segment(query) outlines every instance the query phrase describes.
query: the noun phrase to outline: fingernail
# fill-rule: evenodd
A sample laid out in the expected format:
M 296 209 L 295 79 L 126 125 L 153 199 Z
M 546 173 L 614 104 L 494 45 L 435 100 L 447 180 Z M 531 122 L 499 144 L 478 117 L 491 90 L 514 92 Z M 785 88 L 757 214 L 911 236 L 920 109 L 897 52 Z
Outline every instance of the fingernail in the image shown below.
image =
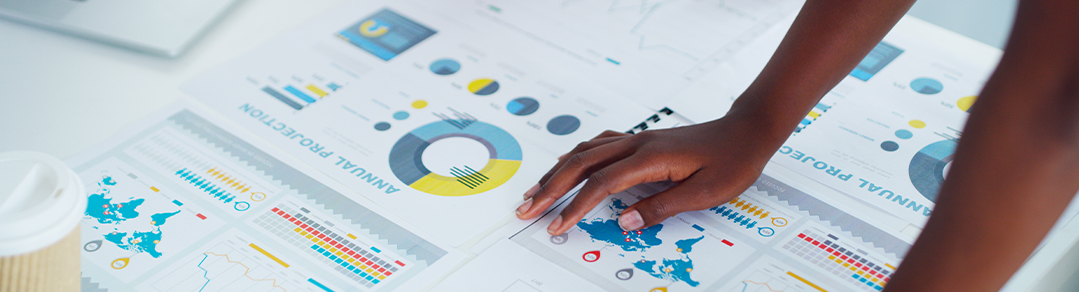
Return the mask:
M 516 211 L 516 215 L 520 216 L 529 210 L 533 203 L 531 199 L 527 199 L 529 200 L 526 200 L 518 207 Z
M 627 231 L 635 230 L 639 229 L 643 227 L 644 223 L 642 218 L 637 210 L 632 210 L 631 212 L 624 213 L 619 216 L 618 222 L 621 228 Z
M 540 186 L 538 183 L 532 187 L 524 193 L 524 199 L 527 200 L 531 198 L 539 190 Z
M 560 226 L 562 223 L 563 219 L 562 215 L 558 215 L 552 222 L 547 229 L 548 233 L 554 235 L 554 234 Z

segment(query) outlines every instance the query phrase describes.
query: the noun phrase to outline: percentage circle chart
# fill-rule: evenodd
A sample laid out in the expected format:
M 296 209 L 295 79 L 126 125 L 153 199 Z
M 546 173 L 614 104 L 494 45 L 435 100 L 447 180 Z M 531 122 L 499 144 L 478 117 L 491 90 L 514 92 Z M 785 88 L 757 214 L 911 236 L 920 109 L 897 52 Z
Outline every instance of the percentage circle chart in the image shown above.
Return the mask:
M 495 188 L 507 182 L 518 170 L 523 157 L 521 147 L 512 135 L 496 126 L 475 120 L 450 120 L 433 122 L 413 130 L 398 140 L 390 151 L 389 161 L 391 170 L 396 177 L 413 189 L 434 195 L 451 197 L 475 195 Z M 452 176 L 446 176 L 430 171 L 423 161 L 423 153 L 433 144 L 445 139 L 455 137 L 471 139 L 485 146 L 489 154 L 487 164 L 477 170 L 466 165 L 462 165 L 451 170 Z
M 935 79 L 929 78 L 919 78 L 914 80 L 910 84 L 910 88 L 921 94 L 930 95 L 936 94 L 944 90 L 943 84 L 939 81 Z
M 441 59 L 435 61 L 430 64 L 429 69 L 432 73 L 439 75 L 451 75 L 458 72 L 461 68 L 461 64 L 455 60 L 451 59 Z
M 563 115 L 554 118 L 548 122 L 547 129 L 550 133 L 561 136 L 570 134 L 578 130 L 581 124 L 580 120 L 576 117 L 569 115 Z
M 496 81 L 492 79 L 486 78 L 482 78 L 473 81 L 467 85 L 467 89 L 472 93 L 476 95 L 483 96 L 491 95 L 499 90 L 500 84 Z
M 540 105 L 538 101 L 530 97 L 521 97 L 511 101 L 507 104 L 506 109 L 508 111 L 512 114 L 519 116 L 526 116 L 532 114 L 538 110 Z
M 912 159 L 909 168 L 909 176 L 913 185 L 923 196 L 931 201 L 935 202 L 939 191 L 945 180 L 945 170 L 954 158 L 955 149 L 959 145 L 954 141 L 949 139 L 932 143 L 919 150 Z

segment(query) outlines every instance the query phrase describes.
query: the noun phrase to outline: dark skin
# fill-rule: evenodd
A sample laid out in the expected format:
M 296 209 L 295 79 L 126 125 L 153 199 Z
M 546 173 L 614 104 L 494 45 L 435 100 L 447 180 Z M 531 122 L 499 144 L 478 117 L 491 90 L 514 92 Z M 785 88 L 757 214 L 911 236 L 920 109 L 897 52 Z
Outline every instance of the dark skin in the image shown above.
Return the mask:
M 1000 64 L 973 107 L 947 181 L 943 185 L 932 218 L 887 287 L 887 291 L 987 291 L 999 289 L 1031 253 L 1079 189 L 1079 50 L 1079 2 L 1058 0 L 1022 0 L 1014 29 Z M 698 125 L 627 135 L 608 131 L 561 157 L 555 167 L 527 192 L 517 215 L 523 220 L 537 217 L 580 182 L 588 180 L 578 195 L 547 228 L 550 234 L 563 234 L 606 197 L 641 183 L 669 180 L 678 183 L 675 187 L 644 199 L 624 210 L 618 221 L 624 230 L 634 230 L 651 226 L 681 212 L 707 209 L 741 194 L 761 173 L 764 166 L 814 104 L 849 73 L 913 4 L 912 0 L 844 1 L 811 0 L 806 3 L 792 27 L 763 71 L 723 118 Z

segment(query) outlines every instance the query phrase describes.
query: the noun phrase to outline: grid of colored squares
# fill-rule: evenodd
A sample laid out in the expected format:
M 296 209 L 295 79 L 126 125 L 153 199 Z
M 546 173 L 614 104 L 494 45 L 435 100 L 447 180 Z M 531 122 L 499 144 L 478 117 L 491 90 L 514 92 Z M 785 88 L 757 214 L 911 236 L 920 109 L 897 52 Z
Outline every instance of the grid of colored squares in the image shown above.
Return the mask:
M 310 212 L 305 208 L 300 208 L 300 212 L 294 212 L 291 208 L 284 206 L 278 206 L 256 219 L 256 223 L 266 228 L 286 241 L 299 248 L 307 251 L 346 277 L 352 279 L 361 285 L 370 288 L 384 281 L 389 277 L 398 272 L 399 267 L 403 267 L 407 264 L 397 260 L 390 262 L 377 255 L 381 250 L 375 247 L 362 247 L 348 239 L 356 239 L 348 233 L 348 238 L 344 237 L 304 214 Z
M 838 237 L 833 235 L 821 236 L 810 231 L 806 231 L 797 235 L 794 239 L 786 243 L 783 248 L 793 253 L 831 273 L 847 280 L 856 286 L 863 287 L 870 291 L 881 291 L 889 279 L 894 269 L 887 265 L 878 264 L 855 252 L 855 250 L 838 244 Z

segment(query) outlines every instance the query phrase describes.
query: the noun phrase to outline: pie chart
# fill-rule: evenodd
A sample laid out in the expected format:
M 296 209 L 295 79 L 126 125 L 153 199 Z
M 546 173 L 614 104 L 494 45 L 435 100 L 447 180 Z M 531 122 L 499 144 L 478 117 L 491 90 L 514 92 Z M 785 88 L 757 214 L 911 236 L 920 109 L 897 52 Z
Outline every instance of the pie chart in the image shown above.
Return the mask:
M 521 147 L 511 134 L 496 126 L 475 120 L 444 120 L 430 123 L 413 130 L 398 140 L 391 149 L 389 159 L 390 169 L 395 176 L 413 189 L 434 195 L 451 197 L 468 196 L 482 193 L 493 189 L 507 182 L 519 169 L 523 157 Z M 451 138 L 460 138 L 469 139 L 482 145 L 487 151 L 484 155 L 487 159 L 486 165 L 464 165 L 456 166 L 449 170 L 450 175 L 443 175 L 432 171 L 422 158 L 431 145 L 444 142 Z M 441 157 L 440 159 L 453 160 L 458 157 Z
M 966 112 L 969 112 L 970 107 L 973 105 L 977 98 L 977 96 L 969 96 L 961 98 L 957 102 L 957 104 L 958 108 Z
M 910 84 L 910 88 L 914 90 L 919 93 L 929 95 L 937 94 L 943 90 L 943 84 L 937 80 L 930 78 L 919 78 L 914 80 Z
M 554 118 L 548 122 L 547 129 L 550 133 L 561 136 L 570 134 L 578 130 L 581 124 L 579 119 L 573 116 L 569 115 L 563 115 Z
M 430 71 L 436 74 L 441 75 L 451 75 L 457 72 L 461 69 L 461 64 L 453 59 L 441 59 L 433 62 L 429 67 Z
M 526 116 L 531 114 L 537 111 L 539 107 L 539 103 L 535 99 L 528 97 L 520 97 L 509 102 L 506 107 L 507 111 L 515 115 L 520 116 Z
M 931 144 L 919 150 L 912 159 L 909 168 L 909 176 L 913 185 L 923 196 L 931 201 L 935 202 L 939 191 L 945 179 L 945 169 L 954 157 L 955 150 L 958 144 L 953 140 L 943 140 Z
M 474 94 L 484 96 L 492 94 L 498 91 L 499 87 L 500 87 L 498 82 L 492 79 L 486 78 L 482 78 L 473 81 L 467 86 L 468 90 Z

